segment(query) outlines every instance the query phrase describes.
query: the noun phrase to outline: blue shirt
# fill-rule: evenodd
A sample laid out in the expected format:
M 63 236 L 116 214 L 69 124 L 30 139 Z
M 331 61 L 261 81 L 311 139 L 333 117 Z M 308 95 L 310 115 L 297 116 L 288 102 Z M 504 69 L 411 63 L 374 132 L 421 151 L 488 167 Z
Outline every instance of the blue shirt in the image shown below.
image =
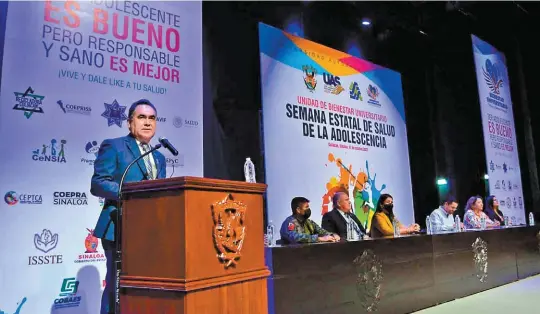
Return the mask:
M 433 233 L 439 232 L 450 231 L 454 231 L 455 220 L 453 215 L 446 212 L 442 206 L 439 207 L 432 212 L 430 216 L 430 220 L 432 228 Z

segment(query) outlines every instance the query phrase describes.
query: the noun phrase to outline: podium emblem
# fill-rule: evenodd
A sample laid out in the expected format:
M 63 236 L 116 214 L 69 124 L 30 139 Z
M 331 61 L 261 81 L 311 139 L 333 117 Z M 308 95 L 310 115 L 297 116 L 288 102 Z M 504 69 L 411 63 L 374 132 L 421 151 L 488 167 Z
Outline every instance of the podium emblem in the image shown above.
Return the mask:
M 476 270 L 476 275 L 480 282 L 484 282 L 487 280 L 488 272 L 488 246 L 486 242 L 482 239 L 479 236 L 472 245 L 474 256 L 473 254 L 473 259 Z
M 239 201 L 234 201 L 232 195 L 228 194 L 224 199 L 215 203 L 211 206 L 214 225 L 213 234 L 214 244 L 218 252 L 217 256 L 220 262 L 224 263 L 225 268 L 236 265 L 241 256 L 241 251 L 243 244 L 246 230 L 244 225 L 247 206 Z

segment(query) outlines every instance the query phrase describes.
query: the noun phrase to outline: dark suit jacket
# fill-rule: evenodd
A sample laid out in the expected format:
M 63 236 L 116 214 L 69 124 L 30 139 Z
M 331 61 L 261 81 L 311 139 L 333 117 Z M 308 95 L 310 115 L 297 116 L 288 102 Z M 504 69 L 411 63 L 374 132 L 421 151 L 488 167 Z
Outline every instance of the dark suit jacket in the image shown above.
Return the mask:
M 332 211 L 328 212 L 323 216 L 322 221 L 322 228 L 332 233 L 338 234 L 341 238 L 346 239 L 347 235 L 347 225 L 346 221 L 341 214 L 337 209 L 333 209 Z M 366 234 L 365 230 L 362 224 L 354 214 L 351 214 L 351 217 L 356 223 L 363 234 Z
M 128 136 L 104 140 L 100 147 L 97 158 L 94 163 L 94 173 L 91 180 L 91 187 L 90 191 L 92 195 L 105 198 L 105 202 L 94 231 L 94 236 L 107 240 L 114 241 L 115 237 L 115 230 L 114 221 L 116 221 L 116 214 L 118 198 L 119 184 L 123 173 L 129 164 L 134 160 L 141 155 L 140 150 L 135 139 L 132 135 Z M 146 167 L 143 158 L 133 165 L 126 175 L 124 183 L 141 181 L 148 178 Z M 165 157 L 158 150 L 152 153 L 156 166 L 157 172 L 157 178 L 164 178 L 166 175 L 166 164 Z

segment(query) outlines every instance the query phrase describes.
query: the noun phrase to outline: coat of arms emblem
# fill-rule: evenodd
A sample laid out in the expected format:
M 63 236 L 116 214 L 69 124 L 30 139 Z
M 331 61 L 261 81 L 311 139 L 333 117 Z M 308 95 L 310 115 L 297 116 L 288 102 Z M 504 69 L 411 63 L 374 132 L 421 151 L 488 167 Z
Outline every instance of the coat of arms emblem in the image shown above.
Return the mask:
M 302 68 L 304 75 L 304 81 L 305 85 L 310 92 L 312 92 L 315 90 L 317 83 L 316 77 L 317 71 L 313 66 L 307 65 L 302 66 Z
M 212 205 L 212 213 L 214 225 L 213 234 L 214 244 L 218 252 L 217 257 L 224 263 L 226 268 L 237 264 L 237 260 L 241 257 L 241 252 L 246 232 L 245 221 L 245 217 L 247 209 L 246 205 L 239 201 L 234 201 L 230 193 L 224 200 L 217 202 Z

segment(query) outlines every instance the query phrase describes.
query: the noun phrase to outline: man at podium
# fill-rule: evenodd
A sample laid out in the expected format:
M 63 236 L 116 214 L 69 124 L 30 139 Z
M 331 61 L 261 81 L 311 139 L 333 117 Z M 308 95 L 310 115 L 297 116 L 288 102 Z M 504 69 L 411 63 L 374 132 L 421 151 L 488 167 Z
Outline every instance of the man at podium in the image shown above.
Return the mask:
M 114 266 L 116 245 L 115 232 L 116 215 L 119 197 L 119 186 L 121 178 L 128 165 L 134 160 L 151 149 L 150 140 L 155 136 L 157 111 L 153 104 L 144 98 L 132 104 L 128 112 L 128 128 L 130 133 L 126 136 L 117 138 L 104 140 L 101 145 L 94 166 L 94 173 L 91 179 L 91 195 L 106 198 L 94 231 L 94 236 L 101 238 L 107 261 L 106 286 L 102 297 L 100 314 L 114 313 L 115 297 L 114 299 L 115 276 Z M 157 150 L 137 162 L 126 175 L 124 182 L 132 182 L 166 177 L 166 164 L 165 157 Z M 114 111 L 109 114 L 114 119 Z

